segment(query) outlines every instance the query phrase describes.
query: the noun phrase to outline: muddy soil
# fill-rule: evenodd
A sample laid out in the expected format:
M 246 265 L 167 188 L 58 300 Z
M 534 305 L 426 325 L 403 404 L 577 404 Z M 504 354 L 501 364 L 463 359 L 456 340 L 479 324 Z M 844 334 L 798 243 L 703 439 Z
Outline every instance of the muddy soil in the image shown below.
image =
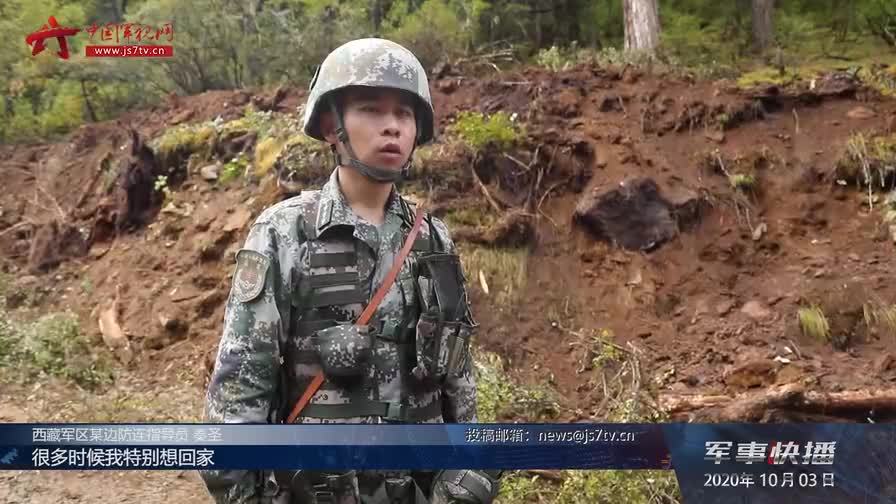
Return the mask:
M 736 395 L 784 383 L 801 383 L 817 391 L 888 389 L 896 379 L 896 366 L 886 365 L 896 353 L 896 336 L 883 330 L 859 330 L 856 316 L 865 302 L 896 300 L 890 267 L 895 243 L 881 230 L 879 209 L 869 211 L 867 194 L 836 182 L 836 166 L 853 132 L 883 132 L 896 116 L 896 102 L 862 90 L 832 93 L 799 90 L 739 90 L 725 82 L 701 82 L 634 71 L 581 67 L 558 74 L 533 69 L 480 80 L 450 75 L 432 84 L 441 130 L 462 110 L 507 111 L 526 123 L 527 139 L 512 154 L 524 165 L 539 151 L 528 171 L 497 154 L 474 160 L 462 155 L 439 166 L 457 172 L 457 185 L 432 199 L 442 214 L 475 202 L 487 212 L 521 210 L 536 216 L 529 231 L 511 233 L 530 244 L 525 289 L 513 306 L 500 306 L 474 282 L 471 286 L 480 328 L 477 344 L 508 359 L 514 377 L 527 384 L 551 384 L 563 406 L 560 420 L 601 420 L 602 393 L 588 383 L 587 354 L 576 345 L 580 329 L 609 329 L 620 346 L 636 351 L 653 388 L 663 393 Z M 129 376 L 153 376 L 151 387 L 179 387 L 200 396 L 217 346 L 233 257 L 254 217 L 275 199 L 268 183 L 219 185 L 190 177 L 175 189 L 179 211 L 164 211 L 158 201 L 148 201 L 133 226 L 113 226 L 122 208 L 101 188 L 119 169 L 140 164 L 129 127 L 148 140 L 170 124 L 240 116 L 249 101 L 286 113 L 302 102 L 302 89 L 276 92 L 218 92 L 172 99 L 152 110 L 132 112 L 113 122 L 86 125 L 58 144 L 0 146 L 0 210 L 0 267 L 22 285 L 41 286 L 47 293 L 38 309 L 73 309 L 101 348 L 95 309 L 120 294 L 120 321 L 137 354 L 121 371 Z M 605 193 L 634 178 L 651 178 L 663 194 L 697 194 L 703 210 L 670 238 L 648 250 L 633 250 L 599 240 L 572 219 L 584 195 Z M 135 474 L 102 476 L 137 502 L 195 501 L 202 494 L 192 476 Z M 5 502 L 20 502 L 16 488 L 52 495 L 55 501 L 100 500 L 94 476 L 51 474 L 4 474 L 12 484 Z M 797 323 L 798 308 L 817 303 L 830 315 L 841 345 L 804 336 Z M 748 171 L 756 178 L 751 191 L 735 191 L 725 173 Z M 497 202 L 488 205 L 470 174 L 471 165 Z M 14 412 L 21 421 L 43 419 L 49 409 Z M 197 408 L 173 418 L 194 418 Z M 851 113 L 860 106 L 873 113 Z M 510 240 L 499 234 L 490 241 Z

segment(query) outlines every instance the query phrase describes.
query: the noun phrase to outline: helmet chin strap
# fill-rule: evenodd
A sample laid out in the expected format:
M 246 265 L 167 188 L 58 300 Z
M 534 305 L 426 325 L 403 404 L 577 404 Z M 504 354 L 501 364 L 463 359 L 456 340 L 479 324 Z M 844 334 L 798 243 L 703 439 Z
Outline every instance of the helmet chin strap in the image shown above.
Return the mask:
M 337 165 L 347 166 L 351 167 L 370 179 L 380 183 L 395 183 L 399 182 L 408 176 L 414 152 L 421 132 L 418 118 L 417 138 L 406 162 L 399 171 L 372 166 L 362 162 L 358 159 L 351 146 L 349 138 L 345 129 L 342 115 L 333 98 L 328 101 L 336 121 L 336 132 L 339 142 L 344 146 L 348 155 L 347 163 L 333 144 L 332 148 Z

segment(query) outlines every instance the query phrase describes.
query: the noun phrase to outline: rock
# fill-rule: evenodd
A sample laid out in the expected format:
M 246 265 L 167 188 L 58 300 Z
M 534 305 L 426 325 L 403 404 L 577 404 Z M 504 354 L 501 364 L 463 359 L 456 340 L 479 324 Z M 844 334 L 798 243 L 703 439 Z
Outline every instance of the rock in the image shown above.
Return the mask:
M 637 178 L 621 182 L 618 187 L 602 193 L 595 191 L 585 195 L 580 199 L 573 217 L 574 222 L 588 230 L 596 239 L 608 242 L 629 250 L 649 251 L 674 238 L 681 231 L 692 226 L 702 217 L 705 202 L 695 192 L 683 189 L 671 192 L 667 197 L 662 194 L 656 182 L 649 178 Z
M 721 131 L 715 131 L 705 134 L 706 138 L 720 144 L 725 142 L 725 134 Z
M 26 275 L 17 279 L 14 283 L 17 288 L 26 288 L 34 286 L 38 284 L 38 277 L 33 275 Z
M 184 322 L 175 316 L 170 316 L 164 313 L 159 313 L 157 316 L 159 322 L 163 329 L 173 332 L 181 328 L 187 325 Z
M 134 356 L 129 341 L 121 327 L 118 321 L 118 313 L 120 301 L 120 288 L 116 288 L 116 297 L 109 303 L 107 308 L 104 308 L 99 311 L 98 322 L 99 329 L 101 333 L 103 341 L 119 360 L 126 364 L 130 363 Z
M 220 173 L 221 167 L 220 163 L 215 163 L 203 167 L 200 169 L 200 173 L 203 179 L 209 181 L 214 181 L 218 179 Z
M 876 374 L 881 374 L 891 369 L 896 362 L 896 358 L 890 353 L 884 353 L 874 359 L 874 369 Z
M 849 260 L 856 262 L 860 261 L 860 257 L 858 254 L 854 253 L 849 253 L 847 256 Z
M 695 316 L 706 314 L 710 312 L 708 299 L 701 299 L 696 302 L 695 312 Z
M 450 94 L 457 90 L 458 86 L 458 81 L 452 79 L 448 80 L 437 81 L 436 88 L 440 91 L 445 94 Z
M 752 319 L 757 320 L 762 320 L 771 316 L 772 312 L 765 307 L 759 301 L 753 300 L 743 305 L 740 311 Z
M 816 80 L 815 91 L 817 95 L 829 97 L 838 96 L 845 97 L 854 96 L 856 92 L 861 84 L 857 78 L 848 72 L 837 71 L 826 74 L 820 77 Z
M 726 385 L 739 388 L 749 388 L 767 385 L 773 383 L 776 374 L 774 362 L 767 359 L 755 358 L 743 362 L 730 368 L 724 375 L 723 379 Z
M 151 331 L 145 342 L 146 347 L 157 350 L 162 348 L 178 340 L 184 339 L 187 335 L 189 330 L 189 323 L 181 316 L 181 312 L 168 303 L 164 303 L 153 308 L 157 315 L 157 319 L 161 329 L 156 331 Z
M 795 383 L 801 381 L 805 374 L 804 371 L 797 366 L 788 364 L 777 371 L 775 375 L 775 384 L 784 384 Z
M 753 231 L 752 236 L 752 240 L 756 241 L 760 240 L 767 231 L 767 225 L 764 223 L 759 223 Z
M 852 109 L 847 113 L 847 117 L 851 119 L 869 119 L 875 117 L 876 113 L 872 110 L 863 106 L 859 106 Z
M 235 210 L 227 219 L 221 229 L 226 232 L 238 231 L 244 228 L 252 218 L 250 211 L 247 208 L 241 207 Z
M 733 309 L 735 305 L 735 301 L 731 299 L 727 299 L 717 304 L 715 309 L 717 316 L 723 317 L 727 315 Z

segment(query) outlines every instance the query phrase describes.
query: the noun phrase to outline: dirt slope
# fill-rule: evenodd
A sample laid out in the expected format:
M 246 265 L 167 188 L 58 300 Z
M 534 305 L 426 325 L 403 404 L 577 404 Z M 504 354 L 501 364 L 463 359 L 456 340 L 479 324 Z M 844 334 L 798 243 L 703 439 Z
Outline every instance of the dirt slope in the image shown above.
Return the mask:
M 473 159 L 460 155 L 438 166 L 455 171 L 460 185 L 433 198 L 443 213 L 473 202 L 488 209 L 470 174 L 470 164 L 504 206 L 521 205 L 537 171 L 545 176 L 536 191 L 537 234 L 528 257 L 526 288 L 513 306 L 501 306 L 474 281 L 472 288 L 481 327 L 478 344 L 507 358 L 516 377 L 528 383 L 550 383 L 558 392 L 565 419 L 596 419 L 604 396 L 591 364 L 594 348 L 579 347 L 583 330 L 608 329 L 618 345 L 641 354 L 645 382 L 663 392 L 737 395 L 791 382 L 819 391 L 886 389 L 896 377 L 896 336 L 881 328 L 862 329 L 860 321 L 866 302 L 893 303 L 896 287 L 887 279 L 895 245 L 881 229 L 879 208 L 869 212 L 867 194 L 837 183 L 836 167 L 853 132 L 882 132 L 893 126 L 896 102 L 859 89 L 737 90 L 729 85 L 593 68 L 579 68 L 558 74 L 535 70 L 478 80 L 451 75 L 433 83 L 435 105 L 443 128 L 461 110 L 514 112 L 526 126 L 527 140 L 513 155 L 523 161 L 540 152 L 527 172 L 496 152 Z M 215 185 L 193 175 L 176 188 L 178 207 L 171 213 L 149 204 L 144 227 L 110 232 L 115 204 L 102 189 L 105 173 L 140 155 L 131 153 L 130 126 L 143 138 L 154 138 L 167 124 L 238 117 L 250 101 L 279 112 L 295 111 L 303 92 L 282 89 L 278 93 L 220 92 L 174 100 L 154 110 L 133 112 L 115 122 L 87 125 L 57 145 L 0 146 L 2 268 L 24 285 L 49 291 L 38 309 L 73 308 L 101 346 L 95 310 L 119 294 L 121 324 L 137 352 L 128 368 L 151 388 L 187 383 L 200 396 L 217 342 L 234 254 L 254 216 L 277 198 L 266 184 Z M 597 240 L 571 219 L 582 195 L 603 193 L 634 177 L 651 177 L 665 194 L 681 192 L 699 196 L 701 215 L 674 239 L 648 251 L 628 251 Z M 818 304 L 829 315 L 836 344 L 803 336 L 796 322 L 798 308 Z M 755 176 L 752 192 L 735 192 L 723 171 L 747 170 Z M 56 258 L 42 267 L 36 256 Z M 198 404 L 181 418 L 196 417 Z M 43 224 L 56 220 L 54 231 Z

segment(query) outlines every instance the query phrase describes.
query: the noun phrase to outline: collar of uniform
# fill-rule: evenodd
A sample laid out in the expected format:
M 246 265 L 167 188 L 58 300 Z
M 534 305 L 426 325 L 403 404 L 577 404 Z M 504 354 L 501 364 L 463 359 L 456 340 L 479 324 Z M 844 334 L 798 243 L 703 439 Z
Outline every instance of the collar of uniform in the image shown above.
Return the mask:
M 316 225 L 318 236 L 322 236 L 331 228 L 342 226 L 348 226 L 354 228 L 354 236 L 362 240 L 375 249 L 375 243 L 368 239 L 368 234 L 364 230 L 375 227 L 356 215 L 347 201 L 340 187 L 338 168 L 333 170 L 328 181 L 322 188 Z M 393 184 L 386 207 L 385 220 L 386 225 L 394 219 L 406 222 L 407 218 L 401 203 L 401 199 Z

